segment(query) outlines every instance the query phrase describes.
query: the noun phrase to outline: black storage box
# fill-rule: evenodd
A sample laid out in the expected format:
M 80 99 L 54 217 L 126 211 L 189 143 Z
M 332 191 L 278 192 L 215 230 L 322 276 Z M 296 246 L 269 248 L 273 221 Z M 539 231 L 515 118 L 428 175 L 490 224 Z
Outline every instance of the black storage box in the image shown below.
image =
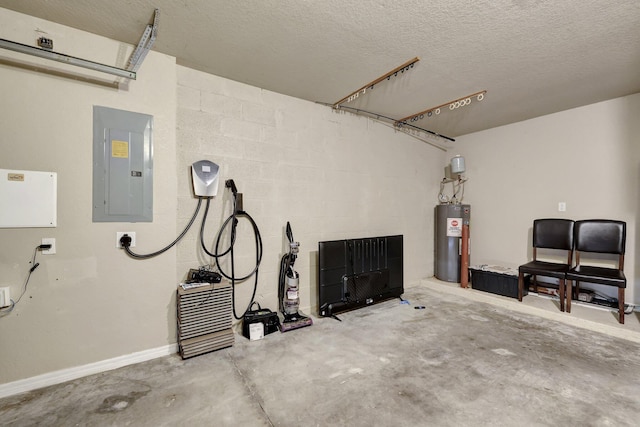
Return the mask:
M 473 289 L 492 293 L 513 298 L 518 298 L 518 275 L 504 274 L 496 272 L 469 268 L 469 272 L 471 273 L 471 284 Z M 530 275 L 525 275 L 524 281 L 523 297 L 528 294 Z
M 271 333 L 279 330 L 280 323 L 279 318 L 276 312 L 272 312 L 269 308 L 262 309 L 258 303 L 254 302 L 243 317 L 243 323 L 242 327 L 244 336 L 249 339 L 260 339 Z M 257 333 L 251 334 L 251 325 L 259 326 Z M 258 310 L 253 310 L 254 303 L 258 306 Z

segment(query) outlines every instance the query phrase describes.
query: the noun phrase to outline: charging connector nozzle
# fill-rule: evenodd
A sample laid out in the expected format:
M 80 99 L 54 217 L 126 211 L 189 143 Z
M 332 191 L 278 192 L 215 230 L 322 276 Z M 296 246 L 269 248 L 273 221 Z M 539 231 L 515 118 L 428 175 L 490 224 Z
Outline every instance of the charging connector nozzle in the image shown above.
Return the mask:
M 233 194 L 236 195 L 238 191 L 237 192 L 237 188 L 233 179 L 229 179 L 225 181 L 225 186 L 228 188 L 230 188 Z

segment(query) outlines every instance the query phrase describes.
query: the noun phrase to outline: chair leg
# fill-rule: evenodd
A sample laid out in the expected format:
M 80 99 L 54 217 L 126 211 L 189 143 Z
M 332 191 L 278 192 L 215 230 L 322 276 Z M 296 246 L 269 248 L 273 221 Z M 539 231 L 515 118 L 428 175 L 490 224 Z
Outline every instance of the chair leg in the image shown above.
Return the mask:
M 573 288 L 571 280 L 566 280 L 565 286 L 566 300 L 566 309 L 567 313 L 571 313 L 571 302 L 573 295 L 572 287 Z
M 523 298 L 524 277 L 524 274 L 521 272 L 519 272 L 518 283 L 518 300 L 521 302 Z
M 624 304 L 625 288 L 618 288 L 618 294 L 619 314 L 619 322 L 620 324 L 624 324 Z
M 565 310 L 565 303 L 564 305 L 565 299 L 565 293 L 566 295 L 565 288 L 565 281 L 564 279 L 560 279 L 559 284 L 559 289 L 560 307 L 560 311 L 564 312 Z
M 539 293 L 538 290 L 537 280 L 537 276 L 535 275 L 532 276 L 532 281 L 534 289 L 534 292 Z

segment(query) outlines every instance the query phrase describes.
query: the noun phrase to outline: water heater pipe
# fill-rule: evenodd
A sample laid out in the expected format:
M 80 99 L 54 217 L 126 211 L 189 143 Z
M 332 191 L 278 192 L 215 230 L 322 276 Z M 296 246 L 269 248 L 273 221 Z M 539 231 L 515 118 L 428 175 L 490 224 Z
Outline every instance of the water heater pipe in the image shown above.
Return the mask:
M 468 279 L 469 275 L 468 271 L 469 263 L 469 225 L 464 223 L 462 227 L 461 246 L 461 273 L 460 277 L 461 281 L 461 288 L 468 288 Z

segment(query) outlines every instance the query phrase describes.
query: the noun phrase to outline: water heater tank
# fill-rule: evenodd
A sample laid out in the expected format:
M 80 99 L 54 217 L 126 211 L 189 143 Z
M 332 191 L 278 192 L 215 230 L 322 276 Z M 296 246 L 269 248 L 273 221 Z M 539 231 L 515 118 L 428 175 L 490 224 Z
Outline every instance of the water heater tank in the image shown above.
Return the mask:
M 468 225 L 470 218 L 470 205 L 466 204 L 441 204 L 436 206 L 435 213 L 435 224 L 436 228 L 435 233 L 435 277 L 443 281 L 460 283 L 461 261 L 461 246 L 462 224 Z

